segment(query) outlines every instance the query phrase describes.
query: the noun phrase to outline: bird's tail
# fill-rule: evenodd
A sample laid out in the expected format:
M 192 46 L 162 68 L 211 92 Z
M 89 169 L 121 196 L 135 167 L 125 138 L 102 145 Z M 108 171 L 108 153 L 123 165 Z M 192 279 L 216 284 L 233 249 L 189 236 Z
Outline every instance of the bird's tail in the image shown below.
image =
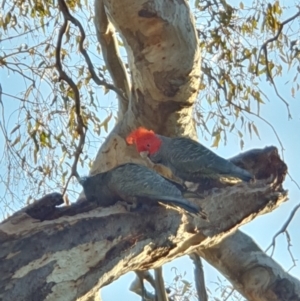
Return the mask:
M 196 206 L 190 202 L 182 198 L 182 199 L 177 198 L 173 198 L 169 196 L 163 197 L 165 196 L 159 196 L 161 197 L 157 198 L 161 203 L 174 207 L 180 208 L 191 214 L 198 216 L 199 216 L 204 219 L 207 219 L 207 215 L 200 207 Z
M 234 167 L 231 172 L 231 175 L 237 177 L 242 180 L 246 182 L 254 181 L 255 179 L 255 178 L 252 174 L 247 171 L 246 170 L 234 165 Z

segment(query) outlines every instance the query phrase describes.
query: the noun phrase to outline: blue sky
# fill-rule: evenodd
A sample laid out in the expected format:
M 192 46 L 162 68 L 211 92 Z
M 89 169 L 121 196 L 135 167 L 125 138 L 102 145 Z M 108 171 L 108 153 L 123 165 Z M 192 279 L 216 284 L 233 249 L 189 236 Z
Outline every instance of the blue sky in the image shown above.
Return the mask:
M 300 147 L 300 104 L 299 93 L 292 99 L 289 84 L 284 84 L 296 74 L 286 70 L 282 79 L 276 81 L 280 93 L 288 100 L 293 119 L 289 120 L 285 105 L 275 94 L 270 84 L 262 79 L 260 83 L 261 89 L 268 95 L 270 102 L 261 106 L 261 115 L 273 125 L 284 147 L 284 160 L 288 166 L 290 175 L 300 184 L 300 165 L 299 161 Z M 289 201 L 282 205 L 272 213 L 259 217 L 241 228 L 246 233 L 252 237 L 264 251 L 271 242 L 273 236 L 283 225 L 292 209 L 299 203 L 300 191 L 288 175 L 283 187 L 289 190 Z M 129 273 L 102 290 L 103 301 L 112 300 L 141 300 L 128 290 L 130 282 L 134 277 L 133 273 Z M 244 150 L 274 145 L 278 147 L 281 154 L 281 148 L 275 134 L 269 126 L 260 120 L 254 119 L 260 134 L 261 140 L 254 135 L 251 140 L 247 135 L 244 140 Z M 187 257 L 182 257 L 164 266 L 165 279 L 169 284 L 175 276 L 171 269 L 175 267 L 182 273 L 186 273 L 185 279 L 193 282 L 193 264 Z M 4 69 L 0 69 L 0 80 L 4 93 L 20 96 L 20 92 L 24 90 L 24 83 L 19 76 L 12 74 L 8 75 Z M 273 258 L 278 261 L 287 271 L 293 264 L 287 249 L 286 235 L 282 234 L 276 239 L 277 243 Z M 227 145 L 220 144 L 218 148 L 213 150 L 221 156 L 227 158 L 234 156 L 241 152 L 238 135 L 229 134 Z M 8 127 L 12 130 L 19 118 L 17 111 L 20 102 L 6 96 L 1 96 L 5 107 L 5 113 Z M 300 211 L 295 216 L 288 229 L 290 235 L 292 239 L 292 245 L 291 249 L 295 258 L 300 259 L 300 242 L 299 238 L 300 220 Z M 218 296 L 218 292 L 214 292 L 218 275 L 212 267 L 204 262 L 206 283 L 210 288 L 214 296 Z M 109 92 L 105 97 L 100 87 L 96 92 L 101 100 L 102 104 L 108 106 L 115 101 L 115 95 Z M 1 165 L 2 174 L 0 171 L 0 197 L 4 195 L 4 187 L 1 181 L 5 181 L 5 174 Z M 298 265 L 289 272 L 299 279 L 300 269 Z M 0 133 L 0 146 L 2 151 L 5 141 Z M 22 197 L 23 185 L 20 181 L 19 196 Z M 92 157 L 96 155 L 96 147 L 89 152 Z M 202 141 L 206 146 L 210 146 L 213 141 Z M 103 121 L 106 112 L 102 111 L 99 116 Z M 98 147 L 101 142 L 100 137 L 94 144 Z M 109 125 L 110 130 L 113 126 L 114 121 L 112 120 Z M 0 210 L 3 205 L 0 200 Z

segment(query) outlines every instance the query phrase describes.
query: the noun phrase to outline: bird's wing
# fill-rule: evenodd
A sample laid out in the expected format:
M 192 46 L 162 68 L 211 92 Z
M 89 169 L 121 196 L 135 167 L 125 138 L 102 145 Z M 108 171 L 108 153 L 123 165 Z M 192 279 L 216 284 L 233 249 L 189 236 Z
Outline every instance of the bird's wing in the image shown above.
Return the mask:
M 121 194 L 131 196 L 138 196 L 142 193 L 150 196 L 152 195 L 156 197 L 160 195 L 169 195 L 179 197 L 181 197 L 181 192 L 169 181 L 168 181 L 155 172 L 144 166 L 129 163 L 129 164 L 122 165 L 114 169 L 110 176 L 110 183 L 111 189 L 115 189 Z
M 204 146 L 190 139 L 184 138 L 174 138 L 171 144 L 171 153 L 168 157 L 171 164 L 176 167 L 176 170 L 182 174 L 200 174 L 204 177 L 206 176 L 210 177 L 214 175 L 224 175 L 239 178 L 245 181 L 249 181 L 255 178 L 253 175 L 247 171 L 235 165 L 231 162 L 219 156 Z
M 176 138 L 172 140 L 171 149 L 172 154 L 169 157 L 170 163 L 183 171 L 188 172 L 205 172 L 205 170 L 213 168 L 215 164 L 222 163 L 226 161 L 218 156 L 212 152 L 207 148 L 190 139 L 184 138 Z
M 179 169 L 184 172 L 195 173 L 201 173 L 205 174 L 209 171 L 223 174 L 230 173 L 233 164 L 226 160 L 227 159 L 222 158 L 204 146 L 200 144 L 193 140 L 186 138 L 175 138 L 172 142 L 171 149 L 172 153 L 169 157 L 170 162 Z
M 124 165 L 119 166 L 110 172 L 108 184 L 110 190 L 124 200 L 132 200 L 133 198 L 148 199 L 164 203 L 175 207 L 179 207 L 195 215 L 205 216 L 201 209 L 182 197 L 181 191 L 170 181 L 167 180 L 152 170 L 144 166 L 129 163 Z

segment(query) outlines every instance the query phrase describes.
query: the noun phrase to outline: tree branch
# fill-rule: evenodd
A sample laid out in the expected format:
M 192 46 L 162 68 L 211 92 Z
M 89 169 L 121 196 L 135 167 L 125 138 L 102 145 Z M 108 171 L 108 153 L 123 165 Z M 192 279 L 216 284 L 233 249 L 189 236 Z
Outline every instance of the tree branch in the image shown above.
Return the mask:
M 200 50 L 198 46 L 198 40 L 194 22 L 188 3 L 175 1 L 170 4 L 156 0 L 150 2 L 145 0 L 129 0 L 123 1 L 109 0 L 104 2 L 106 11 L 109 16 L 111 22 L 122 38 L 128 58 L 129 68 L 131 72 L 132 84 L 129 107 L 124 117 L 116 126 L 99 150 L 90 172 L 92 174 L 108 170 L 120 164 L 128 162 L 138 162 L 142 164 L 148 163 L 141 161 L 134 147 L 128 147 L 124 141 L 125 136 L 132 130 L 141 125 L 152 129 L 161 134 L 168 136 L 189 136 L 196 139 L 197 136 L 192 115 L 193 105 L 196 99 L 200 82 Z M 100 30 L 101 24 L 99 20 L 101 9 L 101 3 L 97 1 L 96 7 L 98 14 L 96 27 Z
M 151 283 L 154 289 L 155 289 L 155 284 L 154 280 L 150 274 L 149 271 L 136 271 L 136 277 L 132 283 L 131 284 L 129 290 L 141 296 L 142 297 L 142 301 L 157 301 L 155 295 L 147 291 L 144 285 L 143 280 L 150 277 L 152 282 L 153 279 L 153 283 Z
M 195 266 L 194 271 L 194 275 L 195 279 L 196 287 L 197 292 L 199 301 L 208 301 L 208 298 L 206 290 L 205 281 L 204 276 L 203 267 L 200 256 L 199 257 L 197 253 L 194 253 L 190 254 L 190 256 L 191 260 L 192 259 Z
M 66 182 L 63 194 L 65 194 L 67 188 L 71 178 L 74 176 L 79 177 L 77 170 L 77 164 L 79 160 L 80 155 L 82 152 L 85 142 L 86 133 L 87 127 L 83 120 L 81 113 L 81 109 L 80 96 L 79 91 L 77 86 L 70 76 L 64 71 L 61 61 L 61 48 L 63 36 L 67 28 L 68 20 L 68 9 L 66 5 L 63 0 L 59 0 L 59 5 L 64 17 L 64 21 L 62 26 L 60 27 L 57 41 L 56 54 L 56 68 L 59 74 L 59 80 L 65 80 L 68 84 L 72 90 L 74 94 L 75 110 L 77 121 L 77 126 L 76 130 L 78 133 L 80 138 L 74 154 L 74 160 L 72 165 L 71 172 Z M 81 36 L 81 48 L 83 42 L 84 36 Z
M 300 300 L 300 281 L 286 273 L 281 266 L 263 252 L 252 239 L 240 231 L 237 231 L 218 244 L 208 249 L 198 249 L 197 253 L 218 270 L 233 284 L 234 288 L 248 300 L 272 301 L 295 300 Z
M 100 79 L 97 75 L 91 60 L 87 52 L 84 47 L 84 43 L 86 35 L 82 25 L 81 24 L 76 18 L 72 16 L 64 0 L 60 0 L 58 1 L 60 9 L 64 17 L 64 26 L 67 21 L 69 21 L 73 24 L 79 28 L 80 33 L 79 50 L 83 56 L 87 64 L 89 72 L 90 72 L 92 78 L 98 86 L 103 86 L 108 89 L 112 90 L 120 97 L 125 98 L 125 96 L 122 91 L 121 91 L 113 85 L 107 83 L 104 79 Z M 60 39 L 62 38 L 61 36 Z
M 260 180 L 252 184 L 242 183 L 234 186 L 210 191 L 205 198 L 193 201 L 199 203 L 208 214 L 210 222 L 184 215 L 157 205 L 137 212 L 127 212 L 122 203 L 106 208 L 97 208 L 97 204 L 83 200 L 66 207 L 57 207 L 63 203 L 60 193 L 49 195 L 18 212 L 0 224 L 0 257 L 2 261 L 0 273 L 0 300 L 33 300 L 36 290 L 40 292 L 39 300 L 78 300 L 84 300 L 95 293 L 103 286 L 108 284 L 128 271 L 156 268 L 177 257 L 199 250 L 204 250 L 218 243 L 241 225 L 253 219 L 257 215 L 269 212 L 287 200 L 287 194 L 281 187 L 282 182 L 277 182 L 284 179 L 281 174 L 285 165 L 278 157 L 271 156 L 269 161 L 265 159 L 260 168 L 266 171 L 267 178 L 271 177 L 267 172 L 269 164 L 276 168 L 278 176 L 271 183 L 267 180 Z M 247 152 L 243 161 L 250 160 L 251 153 Z M 264 151 L 269 152 L 268 148 Z
M 157 301 L 168 301 L 167 292 L 166 294 L 165 286 L 163 278 L 162 267 L 159 267 L 154 270 L 155 280 L 156 290 L 155 290 L 157 298 Z
M 197 46 L 198 40 L 190 9 L 186 2 L 172 2 L 172 5 L 156 0 L 149 2 L 145 0 L 136 1 L 132 0 L 122 1 L 110 0 L 105 2 L 105 7 L 111 21 L 123 40 L 127 55 L 132 78 L 132 101 L 130 107 L 131 112 L 128 117 L 133 113 L 136 118 L 131 126 L 142 125 L 151 125 L 157 131 L 162 129 L 165 123 L 176 125 L 178 133 L 188 133 L 193 129 L 192 114 L 192 106 L 197 96 L 200 78 L 200 51 Z M 184 124 L 177 126 L 178 115 L 182 117 Z M 97 22 L 96 26 L 101 29 L 101 25 Z
M 152 276 L 149 271 L 136 271 L 137 276 L 131 284 L 130 286 L 130 290 L 135 293 L 141 296 L 143 301 L 149 300 L 150 301 L 167 301 L 169 300 L 166 291 L 162 273 L 162 267 L 161 267 L 154 269 L 155 276 L 155 280 Z M 144 285 L 144 280 L 147 280 L 152 286 L 155 291 L 155 295 L 147 291 Z
M 121 91 L 123 92 L 123 97 L 118 96 L 119 103 L 118 112 L 118 116 L 119 120 L 121 119 L 128 109 L 129 103 L 130 93 L 131 95 L 130 88 L 129 79 L 123 63 L 120 57 L 118 49 L 118 42 L 112 25 L 109 21 L 104 7 L 103 0 L 98 0 L 100 1 L 95 1 L 95 24 L 97 36 L 98 40 L 100 44 L 104 60 L 107 67 L 111 76 L 115 86 Z
M 276 244 L 276 238 L 281 234 L 286 232 L 288 227 L 294 216 L 300 207 L 300 204 L 298 204 L 292 211 L 289 216 L 288 218 L 281 228 L 274 236 L 272 242 L 269 246 L 265 251 L 266 252 L 272 247 L 271 257 L 272 256 L 273 256 Z M 292 258 L 293 260 L 293 257 Z
M 268 53 L 267 46 L 278 39 L 285 25 L 294 20 L 298 17 L 300 16 L 300 8 L 297 13 L 293 16 L 291 17 L 279 24 L 279 27 L 277 31 L 276 35 L 264 42 L 259 51 L 258 56 L 258 61 L 259 59 L 262 51 L 264 53 L 266 68 L 267 80 L 268 78 L 273 86 L 277 96 L 283 101 L 287 108 L 289 120 L 290 119 L 292 118 L 288 102 L 280 95 L 278 91 L 273 78 L 270 71 L 269 66 Z M 259 69 L 258 71 L 259 65 L 259 60 L 256 65 L 256 75 L 260 74 L 259 73 Z

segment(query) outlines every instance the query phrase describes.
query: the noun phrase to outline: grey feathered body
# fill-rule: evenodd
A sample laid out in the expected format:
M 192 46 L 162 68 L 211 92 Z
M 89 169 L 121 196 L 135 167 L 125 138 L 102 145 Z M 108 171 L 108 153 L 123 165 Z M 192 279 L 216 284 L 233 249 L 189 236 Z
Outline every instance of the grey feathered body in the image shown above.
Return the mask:
M 229 161 L 219 156 L 201 144 L 191 139 L 182 137 L 178 138 L 173 138 L 157 135 L 162 141 L 160 149 L 154 154 L 149 156 L 150 160 L 155 163 L 159 163 L 168 167 L 178 177 L 186 181 L 194 182 L 198 182 L 204 179 L 238 178 L 244 181 L 249 181 L 254 178 L 249 172 L 235 165 Z
M 84 178 L 80 181 L 84 189 L 87 200 L 98 202 L 100 206 L 111 206 L 119 200 L 129 201 L 144 200 L 153 200 L 173 206 L 180 207 L 189 212 L 194 214 L 201 215 L 201 209 L 197 207 L 187 200 L 183 198 L 181 191 L 169 181 L 147 167 L 137 164 L 129 163 L 127 164 L 121 165 L 109 171 Z

